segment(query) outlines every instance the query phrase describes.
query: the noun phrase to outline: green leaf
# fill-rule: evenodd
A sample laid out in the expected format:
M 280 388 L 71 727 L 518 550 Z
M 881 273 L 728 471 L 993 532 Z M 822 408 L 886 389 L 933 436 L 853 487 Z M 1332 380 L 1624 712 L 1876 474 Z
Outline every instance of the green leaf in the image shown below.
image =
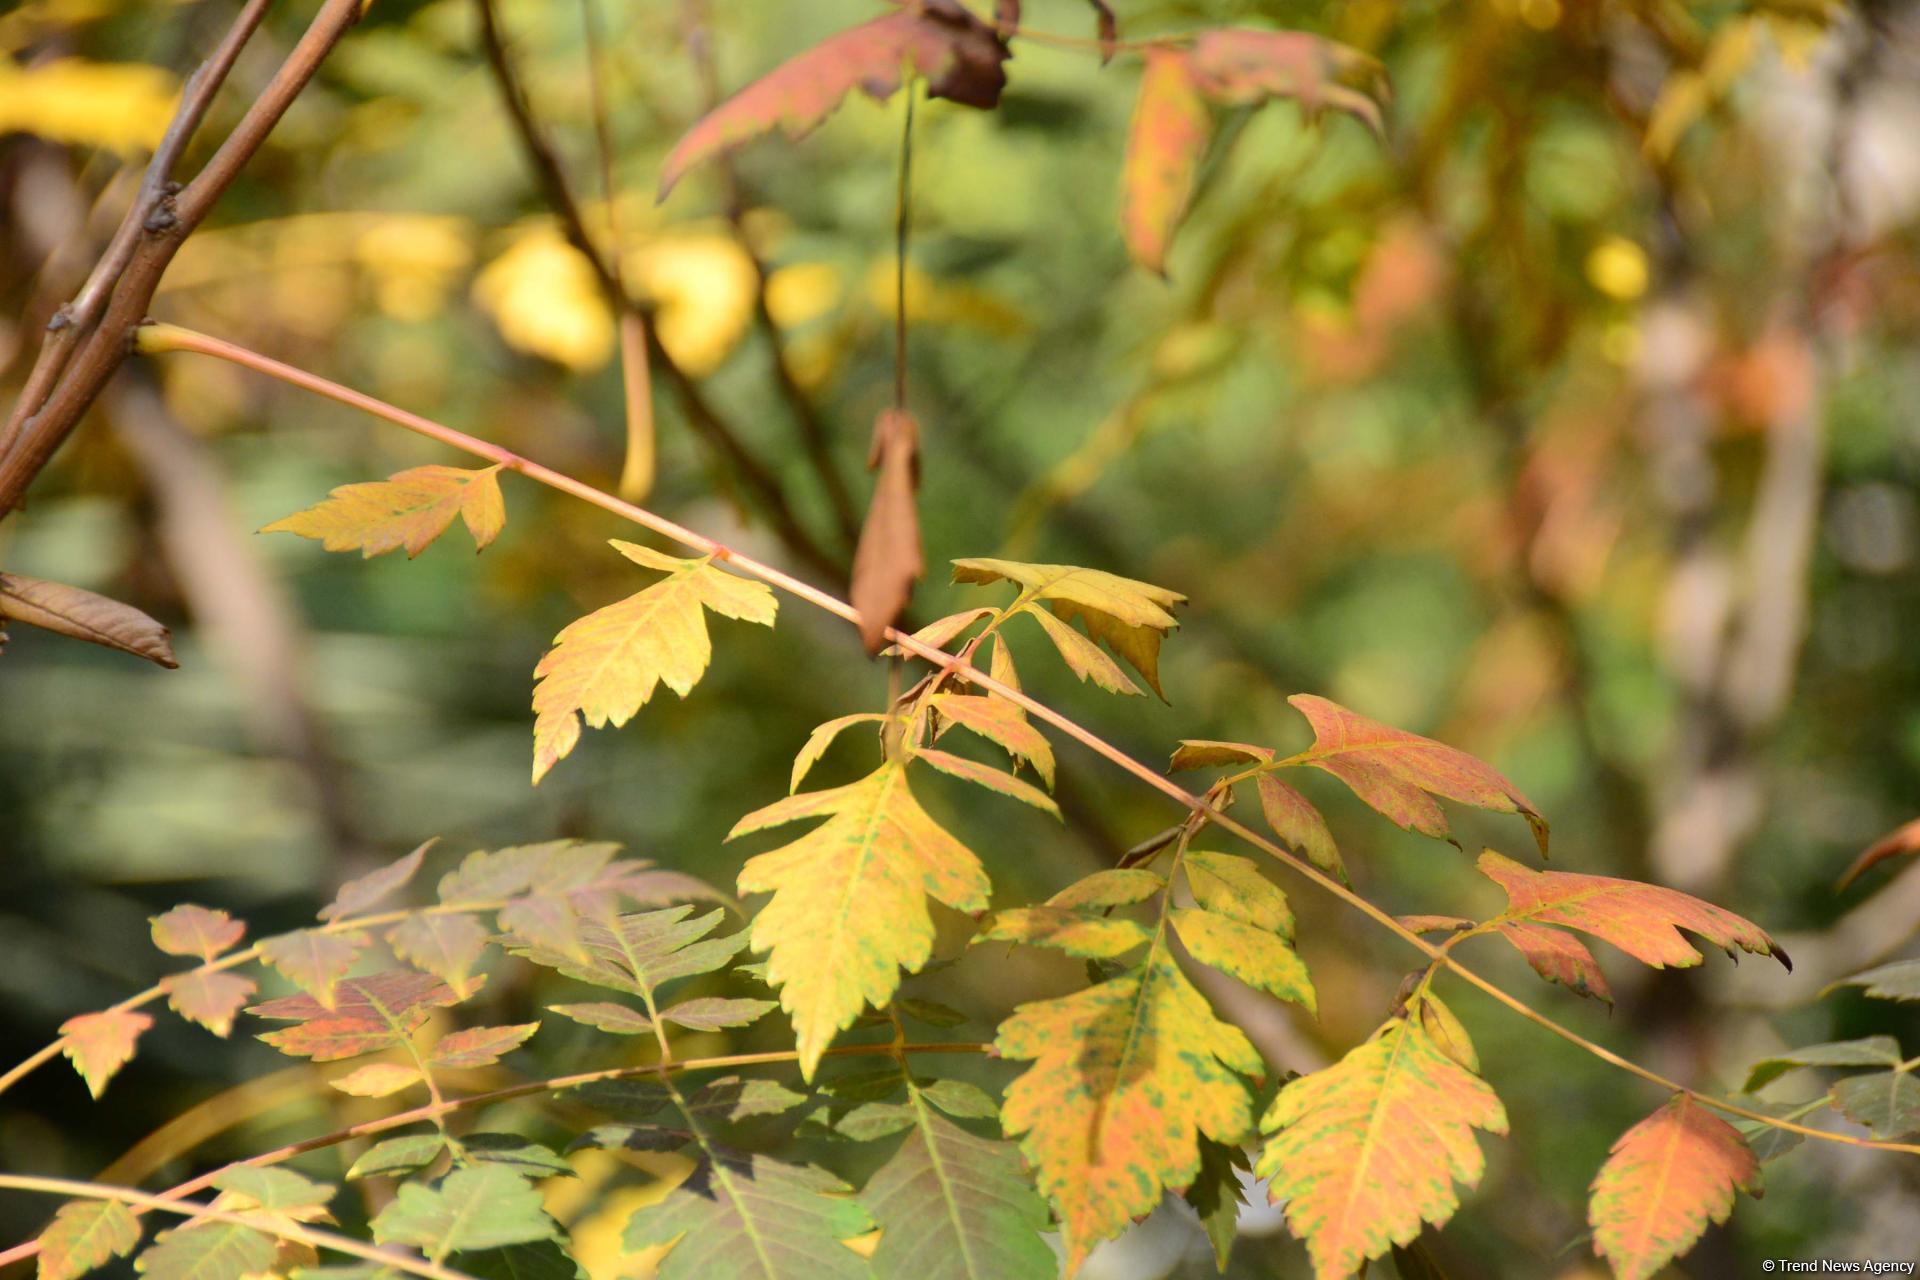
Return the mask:
M 461 1258 L 460 1271 L 479 1280 L 586 1280 L 586 1273 L 560 1245 L 552 1241 L 540 1241 L 469 1253 Z
M 131 1253 L 143 1234 L 138 1220 L 123 1202 L 105 1200 L 75 1200 L 62 1205 L 39 1238 L 38 1274 L 41 1280 L 76 1280 L 116 1257 Z
M 415 1171 L 431 1165 L 445 1149 L 445 1141 L 438 1132 L 406 1135 L 377 1142 L 355 1160 L 346 1175 L 348 1181 L 377 1176 L 394 1176 Z
M 1059 819 L 1061 815 L 1057 804 L 1043 792 L 1005 772 L 977 762 L 932 748 L 920 748 L 912 757 L 942 772 L 1036 807 Z
M 272 1236 L 251 1227 L 225 1222 L 179 1228 L 161 1233 L 153 1244 L 136 1259 L 136 1270 L 154 1280 L 235 1280 L 268 1269 L 278 1253 L 278 1244 Z
M 1761 1060 L 1750 1069 L 1743 1091 L 1751 1093 L 1790 1071 L 1804 1067 L 1894 1067 L 1902 1061 L 1900 1046 L 1891 1036 L 1878 1035 L 1865 1038 L 1800 1047 Z
M 537 1180 L 555 1176 L 575 1176 L 571 1164 L 548 1147 L 517 1134 L 501 1132 L 480 1132 L 467 1135 L 461 1139 L 462 1148 L 473 1161 L 507 1168 L 524 1177 Z
M 655 911 L 621 915 L 610 921 L 580 919 L 578 936 L 581 950 L 579 955 L 556 951 L 526 937 L 511 935 L 502 940 L 508 951 L 582 981 L 637 996 L 649 996 L 666 982 L 719 970 L 746 945 L 745 934 L 707 938 L 725 916 L 721 909 L 690 919 L 691 906 L 678 906 Z
M 657 1245 L 671 1245 L 659 1267 L 659 1280 L 862 1280 L 870 1274 L 866 1261 L 840 1242 L 872 1227 L 866 1211 L 846 1194 L 850 1189 L 836 1177 L 812 1166 L 786 1164 L 761 1155 L 717 1149 L 712 1156 L 702 1156 L 689 1176 L 660 1202 L 637 1210 L 626 1226 L 622 1241 L 628 1250 Z
M 954 1117 L 965 1119 L 989 1119 L 997 1116 L 999 1108 L 991 1096 L 977 1086 L 963 1081 L 948 1079 L 941 1079 L 924 1086 L 917 1086 L 919 1096 Z
M 221 1171 L 212 1179 L 212 1185 L 220 1190 L 245 1197 L 262 1209 L 284 1211 L 308 1209 L 326 1205 L 333 1199 L 337 1189 L 330 1185 L 315 1182 L 283 1168 L 239 1165 Z
M 1059 1264 L 1040 1234 L 1048 1228 L 1048 1211 L 1022 1170 L 1017 1150 L 1011 1143 L 977 1137 L 939 1115 L 919 1096 L 905 1108 L 913 1129 L 892 1158 L 871 1179 L 857 1197 L 883 1231 L 871 1261 L 875 1274 L 927 1280 L 1053 1280 Z
M 1200 1142 L 1200 1170 L 1184 1193 L 1184 1197 L 1195 1212 L 1212 1246 L 1217 1268 L 1225 1273 L 1236 1233 L 1239 1212 L 1245 1201 L 1240 1172 L 1251 1168 L 1247 1154 L 1241 1146 L 1219 1143 L 1203 1136 Z
M 543 1210 L 541 1193 L 526 1179 L 505 1165 L 484 1164 L 454 1170 L 436 1188 L 410 1182 L 400 1184 L 395 1197 L 370 1223 L 374 1239 L 381 1244 L 402 1244 L 415 1246 L 437 1261 L 456 1251 L 491 1248 L 553 1238 L 557 1228 Z
M 1885 964 L 1848 977 L 1833 984 L 1831 988 L 1849 985 L 1863 986 L 1867 996 L 1882 999 L 1905 1001 L 1920 1000 L 1920 958 Z
M 1899 1139 L 1920 1130 L 1920 1083 L 1911 1072 L 1889 1071 L 1848 1077 L 1836 1083 L 1832 1091 L 1836 1106 L 1850 1119 L 1869 1128 L 1876 1138 L 1886 1140 Z

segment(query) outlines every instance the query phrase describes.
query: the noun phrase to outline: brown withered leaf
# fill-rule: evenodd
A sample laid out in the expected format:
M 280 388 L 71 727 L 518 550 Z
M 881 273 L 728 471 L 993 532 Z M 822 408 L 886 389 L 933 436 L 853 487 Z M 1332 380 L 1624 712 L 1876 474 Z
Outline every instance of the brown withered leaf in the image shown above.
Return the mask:
M 0 573 L 0 630 L 8 619 L 21 622 L 73 638 L 125 652 L 173 670 L 179 666 L 172 649 L 168 629 L 136 608 L 79 588 L 11 573 Z
M 850 599 L 859 616 L 862 639 L 870 655 L 878 652 L 885 644 L 885 632 L 899 616 L 924 568 L 915 494 L 918 486 L 918 425 L 913 417 L 902 410 L 886 409 L 876 419 L 868 466 L 879 473 L 854 558 Z
M 1846 871 L 1836 885 L 1836 891 L 1843 890 L 1867 870 L 1881 862 L 1902 855 L 1910 855 L 1920 851 L 1920 818 L 1916 818 L 1895 829 L 1865 850 Z
M 822 41 L 741 90 L 696 123 L 676 145 L 663 166 L 659 195 L 663 199 L 689 169 L 717 154 L 777 128 L 796 141 L 817 127 L 856 87 L 876 101 L 884 101 L 900 88 L 908 68 L 925 78 L 928 95 L 983 109 L 995 107 L 1005 86 L 1004 62 L 1011 54 L 1003 38 L 956 0 L 909 0 L 896 11 Z

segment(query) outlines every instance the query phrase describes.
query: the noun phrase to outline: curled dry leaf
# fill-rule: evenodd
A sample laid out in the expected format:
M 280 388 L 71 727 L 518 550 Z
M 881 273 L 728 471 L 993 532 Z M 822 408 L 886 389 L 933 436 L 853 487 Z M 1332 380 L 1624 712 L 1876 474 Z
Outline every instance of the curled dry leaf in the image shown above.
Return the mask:
M 1006 84 L 1003 63 L 1011 54 L 1002 36 L 955 0 L 908 0 L 897 11 L 831 37 L 790 60 L 739 92 L 697 122 L 675 147 L 663 166 L 659 195 L 663 199 L 689 169 L 719 153 L 778 128 L 796 140 L 811 132 L 856 88 L 882 102 L 899 89 L 909 69 L 925 78 L 928 95 L 983 109 L 995 107 Z
M 0 633 L 10 619 L 73 638 L 125 652 L 173 670 L 179 666 L 172 649 L 168 629 L 136 608 L 79 588 L 10 573 L 0 573 Z
M 1877 841 L 1862 853 L 1840 878 L 1836 890 L 1843 890 L 1867 870 L 1881 862 L 1896 857 L 1920 852 L 1920 817 L 1904 824 Z
M 859 616 L 862 639 L 869 653 L 878 653 L 885 643 L 885 632 L 900 615 L 924 566 L 915 496 L 918 485 L 918 427 L 914 418 L 903 411 L 887 408 L 876 419 L 868 466 L 879 474 L 858 544 L 852 568 L 851 601 Z

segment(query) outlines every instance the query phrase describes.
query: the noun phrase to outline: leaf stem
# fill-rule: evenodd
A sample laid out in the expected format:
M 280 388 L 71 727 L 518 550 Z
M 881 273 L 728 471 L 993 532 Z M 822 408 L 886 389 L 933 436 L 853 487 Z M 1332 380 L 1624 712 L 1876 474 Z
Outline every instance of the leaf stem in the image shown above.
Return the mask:
M 911 159 L 917 82 L 909 82 L 904 93 L 905 103 L 897 175 L 895 243 L 896 256 L 895 301 L 894 408 L 902 412 L 906 410 L 908 353 L 908 323 L 906 311 L 907 258 L 911 218 Z
M 1560 1024 L 1462 964 L 1448 951 L 1406 928 L 1394 916 L 1301 857 L 1226 813 L 1222 806 L 1194 794 L 1065 715 L 962 661 L 960 656 L 926 644 L 895 628 L 888 628 L 885 639 L 962 680 L 1013 703 L 1206 822 L 1210 822 L 1272 856 L 1434 961 L 1438 961 L 1518 1015 L 1607 1063 L 1670 1092 L 1683 1093 L 1717 1111 L 1837 1144 L 1920 1155 L 1920 1144 L 1865 1139 L 1794 1124 L 1706 1094 L 1634 1062 Z M 137 332 L 136 347 L 143 352 L 186 351 L 222 358 L 365 411 L 459 449 L 483 457 L 702 552 L 857 626 L 859 614 L 846 602 L 677 523 L 497 446 L 228 342 L 171 325 L 151 325 Z

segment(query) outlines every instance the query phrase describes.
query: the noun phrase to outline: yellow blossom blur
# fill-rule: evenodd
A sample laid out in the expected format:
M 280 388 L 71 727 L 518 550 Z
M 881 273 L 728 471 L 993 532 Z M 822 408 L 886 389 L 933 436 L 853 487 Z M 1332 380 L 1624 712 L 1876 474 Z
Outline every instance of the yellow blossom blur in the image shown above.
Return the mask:
M 141 64 L 101 63 L 63 57 L 23 69 L 0 57 L 0 134 L 17 131 L 35 134 L 53 141 L 100 147 L 125 154 L 150 149 L 158 143 L 175 108 L 178 83 L 165 69 Z

